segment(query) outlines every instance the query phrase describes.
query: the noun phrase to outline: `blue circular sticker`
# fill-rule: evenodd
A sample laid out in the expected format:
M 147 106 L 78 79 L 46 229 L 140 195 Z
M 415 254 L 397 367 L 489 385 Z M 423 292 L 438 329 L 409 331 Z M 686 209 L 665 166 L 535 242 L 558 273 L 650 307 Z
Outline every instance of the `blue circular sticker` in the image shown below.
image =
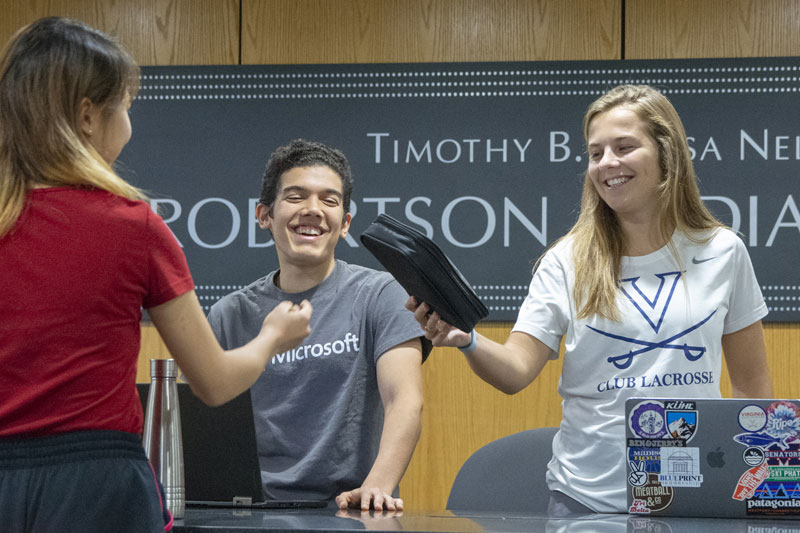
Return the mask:
M 654 439 L 663 438 L 668 434 L 667 429 L 664 406 L 660 402 L 650 401 L 643 401 L 632 410 L 629 419 L 629 426 L 634 435 L 640 438 Z

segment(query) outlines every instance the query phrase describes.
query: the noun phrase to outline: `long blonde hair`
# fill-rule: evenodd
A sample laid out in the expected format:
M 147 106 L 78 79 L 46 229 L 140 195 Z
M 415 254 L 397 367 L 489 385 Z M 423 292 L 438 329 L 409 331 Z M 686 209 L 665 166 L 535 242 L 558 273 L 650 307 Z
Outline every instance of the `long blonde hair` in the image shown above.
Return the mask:
M 130 55 L 110 37 L 80 22 L 58 17 L 47 17 L 20 29 L 7 45 L 0 61 L 0 238 L 12 229 L 24 207 L 27 190 L 38 184 L 96 187 L 127 198 L 144 198 L 143 193 L 118 176 L 90 143 L 78 125 L 80 103 L 85 98 L 101 109 L 105 119 L 123 102 L 125 95 L 135 96 L 139 85 L 139 68 Z
M 632 110 L 644 122 L 647 132 L 658 145 L 661 180 L 659 188 L 658 217 L 662 239 L 667 243 L 674 257 L 679 260 L 671 240 L 672 234 L 676 229 L 699 243 L 708 240 L 710 233 L 702 231 L 722 227 L 721 223 L 712 215 L 702 201 L 683 124 L 669 100 L 657 90 L 648 86 L 623 85 L 612 89 L 591 104 L 584 117 L 584 134 L 587 144 L 590 124 L 597 116 L 619 106 Z M 620 319 L 616 301 L 621 263 L 626 244 L 616 214 L 600 197 L 586 171 L 580 213 L 577 221 L 565 237 L 573 240 L 572 249 L 575 272 L 575 283 L 572 295 L 580 318 L 597 315 L 613 320 Z

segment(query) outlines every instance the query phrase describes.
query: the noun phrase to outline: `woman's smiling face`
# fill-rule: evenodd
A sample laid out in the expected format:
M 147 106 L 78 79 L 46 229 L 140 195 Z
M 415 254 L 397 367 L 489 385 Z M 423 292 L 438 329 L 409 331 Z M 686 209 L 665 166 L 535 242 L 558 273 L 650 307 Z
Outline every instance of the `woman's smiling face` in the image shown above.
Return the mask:
M 622 219 L 638 222 L 654 217 L 658 211 L 658 189 L 663 177 L 659 162 L 659 148 L 656 142 L 647 131 L 646 125 L 633 110 L 623 105 L 615 107 L 594 117 L 589 125 L 587 143 L 589 158 L 588 175 L 598 193 L 604 202 Z

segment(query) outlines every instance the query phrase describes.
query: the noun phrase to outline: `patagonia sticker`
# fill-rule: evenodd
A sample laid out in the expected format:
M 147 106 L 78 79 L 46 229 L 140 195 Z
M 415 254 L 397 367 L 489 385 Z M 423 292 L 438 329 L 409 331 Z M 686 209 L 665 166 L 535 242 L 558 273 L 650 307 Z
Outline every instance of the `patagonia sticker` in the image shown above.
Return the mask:
M 757 488 L 753 497 L 747 500 L 747 515 L 795 515 L 800 514 L 800 483 L 796 482 L 781 482 L 767 481 Z

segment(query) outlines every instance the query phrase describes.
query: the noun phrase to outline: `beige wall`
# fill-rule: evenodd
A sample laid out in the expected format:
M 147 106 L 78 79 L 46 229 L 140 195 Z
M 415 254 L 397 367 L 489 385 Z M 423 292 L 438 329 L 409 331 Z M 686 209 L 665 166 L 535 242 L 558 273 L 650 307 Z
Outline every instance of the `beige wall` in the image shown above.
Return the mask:
M 30 0 L 5 7 L 0 24 L 0 41 L 5 42 L 18 27 L 39 17 L 57 14 L 79 18 L 119 37 L 142 65 L 215 64 L 583 60 L 614 59 L 786 56 L 800 56 L 800 0 L 625 0 L 608 0 L 115 0 Z M 425 406 L 422 438 L 401 487 L 408 509 L 443 509 L 456 471 L 471 453 L 487 442 L 522 429 L 558 424 L 561 403 L 556 390 L 561 362 L 550 362 L 533 386 L 510 398 L 475 378 L 456 349 L 437 349 L 424 367 Z M 772 374 L 778 396 L 800 397 L 800 324 L 767 324 L 765 330 Z M 144 326 L 141 359 L 168 355 L 153 327 Z M 496 340 L 503 341 L 511 328 L 510 323 L 485 323 L 478 330 Z M 146 367 L 140 364 L 140 379 L 147 380 Z M 722 391 L 731 393 L 726 380 Z

